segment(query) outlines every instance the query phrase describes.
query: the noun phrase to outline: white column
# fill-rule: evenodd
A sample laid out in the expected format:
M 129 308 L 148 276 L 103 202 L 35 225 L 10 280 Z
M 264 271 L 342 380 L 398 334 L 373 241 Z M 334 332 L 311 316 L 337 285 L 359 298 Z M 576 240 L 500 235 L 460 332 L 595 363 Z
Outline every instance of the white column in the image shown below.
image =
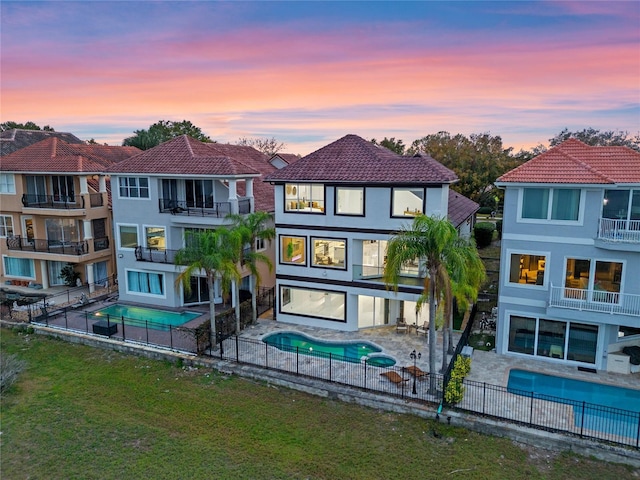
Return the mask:
M 234 180 L 229 180 L 229 192 L 230 212 L 233 214 L 237 214 L 239 213 L 237 193 L 237 182 L 234 178 Z
M 95 283 L 94 274 L 93 263 L 89 263 L 91 264 L 86 264 L 86 268 L 87 282 L 89 286 L 89 293 L 93 293 L 95 290 L 95 286 L 94 281 Z
M 250 213 L 254 212 L 254 202 L 253 183 L 254 179 L 252 178 L 247 178 L 246 181 L 246 196 L 248 197 L 250 204 Z
M 99 192 L 101 193 L 105 193 L 107 192 L 106 183 L 106 177 L 104 176 L 99 176 Z
M 83 228 L 84 236 L 83 240 L 88 240 L 93 238 L 92 231 L 92 225 L 91 220 L 83 220 Z
M 43 288 L 43 289 L 47 289 L 50 287 L 49 282 L 47 264 L 48 263 L 44 260 L 40 260 L 41 280 Z
M 88 193 L 88 189 L 87 178 L 86 176 L 81 176 L 79 177 L 80 185 L 80 194 L 86 194 Z

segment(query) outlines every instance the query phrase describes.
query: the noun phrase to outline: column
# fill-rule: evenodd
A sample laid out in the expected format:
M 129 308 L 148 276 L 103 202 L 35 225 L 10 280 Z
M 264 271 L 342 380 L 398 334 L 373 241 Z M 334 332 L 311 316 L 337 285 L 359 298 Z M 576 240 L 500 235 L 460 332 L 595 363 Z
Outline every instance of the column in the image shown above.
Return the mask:
M 233 180 L 229 180 L 229 194 L 230 212 L 233 214 L 238 214 L 239 212 L 237 192 L 237 182 L 234 178 Z
M 254 202 L 253 183 L 254 179 L 252 178 L 247 178 L 245 182 L 246 182 L 246 195 L 249 200 L 250 204 L 250 207 L 249 212 L 252 213 L 254 212 Z
M 94 292 L 95 290 L 94 267 L 93 269 L 94 264 L 92 263 L 88 263 L 90 264 L 86 264 L 87 283 L 89 287 L 89 292 L 90 294 Z
M 43 260 L 40 260 L 39 263 L 40 263 L 41 277 L 41 284 L 42 282 L 43 289 L 47 289 L 50 287 L 49 282 L 47 265 L 47 261 Z

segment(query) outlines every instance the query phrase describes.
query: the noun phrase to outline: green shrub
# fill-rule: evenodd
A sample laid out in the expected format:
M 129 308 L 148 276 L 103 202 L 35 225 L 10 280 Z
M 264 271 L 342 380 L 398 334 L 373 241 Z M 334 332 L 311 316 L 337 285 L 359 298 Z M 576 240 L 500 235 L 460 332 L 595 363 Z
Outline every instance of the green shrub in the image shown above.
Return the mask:
M 446 403 L 453 406 L 463 400 L 465 389 L 463 382 L 464 378 L 469 374 L 471 366 L 471 358 L 458 355 L 455 362 L 452 370 L 450 379 L 445 390 L 444 397 Z
M 496 227 L 497 235 L 498 239 L 501 239 L 502 235 L 502 230 L 503 222 L 501 219 L 496 221 Z
M 474 237 L 478 248 L 483 248 L 488 246 L 491 244 L 496 226 L 491 222 L 478 222 L 474 227 Z
M 491 213 L 494 209 L 490 206 L 483 206 L 478 209 L 477 213 L 483 215 L 490 215 Z

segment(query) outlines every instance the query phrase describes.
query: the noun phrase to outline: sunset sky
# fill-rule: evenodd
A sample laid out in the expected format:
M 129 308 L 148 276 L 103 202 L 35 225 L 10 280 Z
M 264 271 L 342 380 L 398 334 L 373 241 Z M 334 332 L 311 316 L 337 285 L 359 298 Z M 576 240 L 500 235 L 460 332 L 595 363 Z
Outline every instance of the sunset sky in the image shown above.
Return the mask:
M 32 122 L 117 146 L 136 129 L 146 129 L 158 120 L 190 120 L 214 140 L 234 143 L 241 137 L 273 137 L 286 144 L 285 151 L 304 155 L 351 132 L 368 139 L 394 137 L 408 145 L 414 140 L 439 131 L 466 134 L 488 132 L 502 137 L 505 147 L 528 148 L 547 141 L 564 129 L 626 130 L 632 135 L 640 134 L 640 2 L 519 2 L 222 2 L 90 1 L 14 2 L 2 0 L 1 8 L 1 121 Z

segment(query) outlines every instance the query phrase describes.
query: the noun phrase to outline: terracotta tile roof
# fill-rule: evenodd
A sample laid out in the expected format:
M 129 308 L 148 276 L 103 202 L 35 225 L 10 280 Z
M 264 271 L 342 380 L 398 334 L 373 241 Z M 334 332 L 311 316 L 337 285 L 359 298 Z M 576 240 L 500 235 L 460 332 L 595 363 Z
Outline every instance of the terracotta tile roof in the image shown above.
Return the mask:
M 460 225 L 468 218 L 474 214 L 479 208 L 479 204 L 459 193 L 449 189 L 448 200 L 448 219 L 456 228 Z
M 640 183 L 640 153 L 627 147 L 611 146 L 589 146 L 576 139 L 569 139 L 499 177 L 497 182 L 536 183 L 589 184 Z
M 277 169 L 269 163 L 269 157 L 252 147 L 217 143 L 203 143 L 184 134 L 117 164 L 108 170 L 112 173 L 151 174 L 160 175 L 199 175 L 227 177 L 261 176 L 255 178 L 253 183 L 254 205 L 256 210 L 270 212 L 274 211 L 274 189 L 272 185 L 261 181 L 261 177 L 271 173 Z M 238 186 L 238 194 L 245 196 L 244 183 L 240 182 Z
M 114 163 L 122 160 L 141 151 L 134 147 L 125 147 L 79 144 L 70 144 L 56 137 L 51 137 L 2 157 L 0 161 L 0 171 L 21 172 L 64 173 L 101 173 Z
M 0 156 L 8 155 L 13 152 L 46 139 L 55 137 L 72 144 L 84 144 L 84 142 L 73 134 L 65 132 L 56 132 L 40 130 L 13 129 L 0 132 Z
M 268 176 L 266 180 L 275 182 L 296 181 L 376 184 L 434 184 L 451 183 L 457 180 L 455 173 L 428 156 L 401 156 L 383 147 L 374 144 L 356 135 L 348 135 L 306 156 Z
M 256 157 L 266 158 L 265 155 L 251 147 L 213 143 L 203 143 L 186 135 L 182 135 L 143 152 L 117 164 L 110 168 L 108 172 L 117 173 L 189 175 L 226 176 L 258 175 L 260 172 L 246 165 Z
M 269 161 L 271 162 L 274 158 L 278 157 L 284 161 L 285 163 L 290 164 L 295 162 L 301 158 L 300 156 L 296 154 L 284 153 L 277 153 L 273 155 L 272 155 Z

